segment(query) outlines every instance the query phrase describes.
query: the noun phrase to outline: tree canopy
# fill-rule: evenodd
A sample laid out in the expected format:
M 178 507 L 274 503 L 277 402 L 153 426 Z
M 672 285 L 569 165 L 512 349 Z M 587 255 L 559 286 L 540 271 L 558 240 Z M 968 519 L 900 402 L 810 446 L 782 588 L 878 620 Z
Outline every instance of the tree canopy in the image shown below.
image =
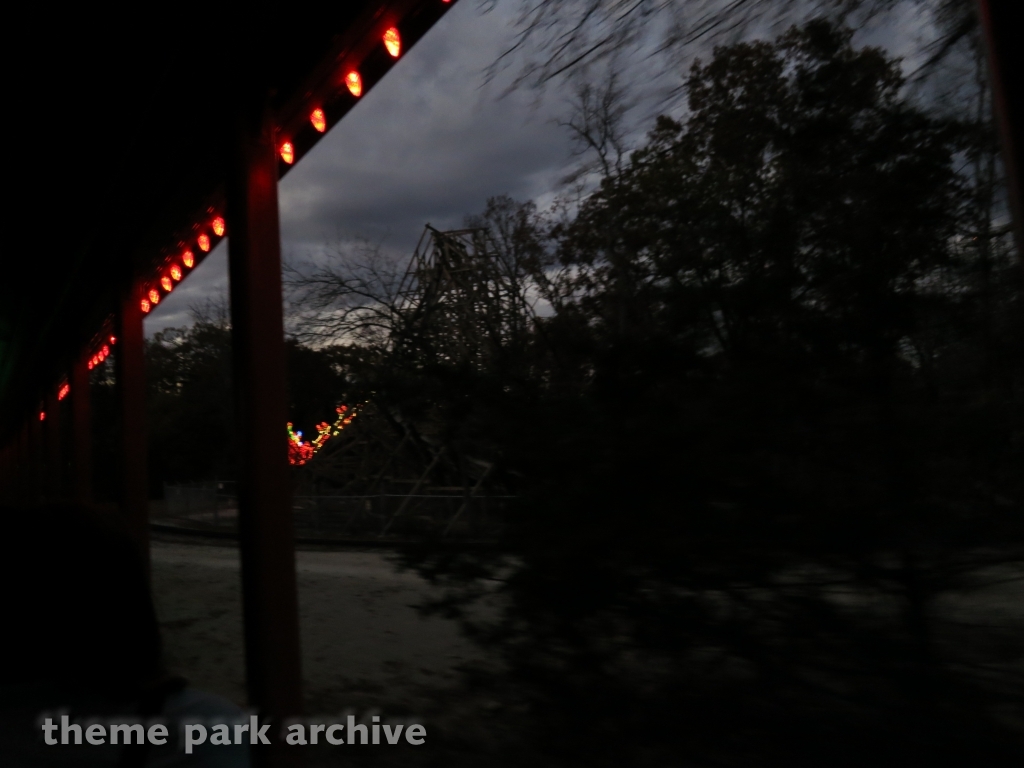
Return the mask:
M 450 438 L 490 447 L 521 501 L 509 518 L 505 559 L 422 551 L 409 560 L 454 587 L 448 610 L 477 593 L 473 579 L 484 573 L 497 580 L 508 606 L 501 620 L 477 631 L 501 647 L 549 728 L 549 738 L 596 765 L 633 758 L 629 729 L 672 729 L 696 755 L 739 759 L 743 749 L 719 744 L 735 726 L 765 763 L 861 765 L 859 734 L 869 731 L 893 746 L 893 755 L 968 760 L 981 743 L 996 762 L 1013 752 L 1011 735 L 964 705 L 967 689 L 991 702 L 1000 697 L 976 678 L 955 675 L 956 655 L 940 645 L 932 613 L 937 597 L 964 584 L 965 562 L 994 542 L 1020 541 L 1019 425 L 1021 366 L 1015 268 L 1005 237 L 978 235 L 978 178 L 964 161 L 977 147 L 977 126 L 927 111 L 907 97 L 899 63 L 878 49 L 853 47 L 851 30 L 819 19 L 769 41 L 722 46 L 688 72 L 686 120 L 659 119 L 647 141 L 619 168 L 610 167 L 597 190 L 540 237 L 553 260 L 533 277 L 553 312 L 536 319 L 527 363 L 484 371 L 449 366 L 422 372 L 435 386 L 416 385 L 452 425 Z M 838 587 L 892 607 L 887 617 L 844 608 L 833 596 Z M 649 746 L 652 765 L 673 754 L 673 742 Z M 823 674 L 846 692 L 835 697 L 810 682 Z M 958 723 L 944 737 L 934 731 L 950 717 Z
M 468 632 L 501 650 L 508 667 L 502 690 L 526 701 L 539 743 L 566 764 L 621 765 L 716 764 L 729 765 L 1008 764 L 1021 755 L 1014 732 L 997 714 L 1020 706 L 1019 653 L 997 629 L 974 645 L 937 614 L 942 599 L 977 582 L 986 569 L 1021 561 L 1021 277 L 1000 215 L 996 147 L 983 110 L 949 115 L 910 97 L 899 61 L 877 48 L 855 46 L 850 28 L 818 18 L 767 41 L 723 45 L 685 72 L 686 118 L 659 117 L 643 145 L 601 164 L 601 181 L 592 194 L 550 212 L 500 196 L 466 223 L 494 247 L 495 306 L 454 306 L 371 249 L 341 257 L 315 272 L 292 275 L 310 342 L 339 346 L 291 347 L 293 412 L 318 416 L 349 393 L 371 400 L 388 421 L 428 435 L 452 457 L 486 460 L 495 482 L 516 497 L 493 548 L 465 551 L 428 542 L 405 553 L 404 563 L 451 588 L 437 608 L 463 617 Z M 229 410 L 222 366 L 227 329 L 209 322 L 155 339 L 150 356 L 160 430 L 210 428 Z M 486 621 L 471 620 L 466 605 L 489 593 L 502 609 Z M 210 453 L 169 473 L 221 472 L 219 458 Z M 437 319 L 459 315 L 472 345 Z M 572 3 L 606 13 L 622 3 Z M 540 3 L 538 13 L 560 13 L 556 4 Z

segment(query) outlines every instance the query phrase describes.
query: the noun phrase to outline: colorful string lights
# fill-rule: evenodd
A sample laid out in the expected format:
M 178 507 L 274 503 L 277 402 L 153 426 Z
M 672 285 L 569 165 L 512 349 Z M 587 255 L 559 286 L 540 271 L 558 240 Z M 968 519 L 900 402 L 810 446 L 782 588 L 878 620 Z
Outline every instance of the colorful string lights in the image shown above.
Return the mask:
M 337 418 L 333 424 L 322 422 L 316 426 L 317 437 L 310 441 L 303 441 L 301 431 L 295 431 L 291 422 L 287 423 L 288 443 L 288 460 L 291 465 L 301 466 L 309 461 L 327 442 L 330 438 L 339 434 L 357 416 L 357 408 L 340 405 L 336 408 Z
M 184 278 L 187 272 L 196 266 L 197 258 L 191 250 L 186 249 L 181 255 L 180 262 L 167 259 L 160 267 L 161 272 L 152 275 L 140 287 L 143 292 L 138 304 L 142 313 L 147 314 Z M 331 436 L 335 436 L 357 415 L 354 407 L 351 411 L 345 406 L 338 406 L 338 417 L 332 426 L 324 422 L 316 426 L 318 435 L 313 441 L 303 441 L 301 433 L 294 433 L 289 423 L 289 457 L 293 464 L 308 461 Z M 359 70 L 350 67 L 359 63 L 350 60 L 345 67 L 342 81 L 352 97 L 361 98 L 364 88 Z M 398 26 L 392 26 L 384 31 L 380 39 L 390 57 L 397 59 L 402 54 L 403 42 Z M 200 224 L 199 231 L 205 229 L 217 238 L 225 237 L 225 220 L 222 215 L 214 215 L 215 207 L 209 207 L 201 220 L 209 224 Z M 307 116 L 313 129 L 320 134 L 325 133 L 328 127 L 326 111 L 330 105 L 312 107 Z M 279 146 L 280 159 L 289 166 L 298 158 L 295 146 L 290 139 Z M 210 252 L 215 243 L 209 234 L 203 232 L 197 236 L 195 243 L 202 253 Z M 101 351 L 92 356 L 89 361 L 90 369 L 102 363 L 109 354 L 109 346 L 104 346 Z M 58 390 L 58 399 L 65 398 L 71 389 L 65 381 Z M 328 99 L 335 99 L 340 94 L 336 90 L 326 95 Z M 112 346 L 117 339 L 110 335 L 109 342 Z M 442 0 L 442 6 L 448 6 L 451 0 Z M 323 99 L 326 94 L 320 94 L 314 98 Z M 336 89 L 339 81 L 334 79 L 333 83 Z M 212 220 L 205 217 L 212 215 Z
M 89 370 L 91 370 L 103 363 L 110 353 L 110 347 L 105 345 L 89 359 L 87 366 Z

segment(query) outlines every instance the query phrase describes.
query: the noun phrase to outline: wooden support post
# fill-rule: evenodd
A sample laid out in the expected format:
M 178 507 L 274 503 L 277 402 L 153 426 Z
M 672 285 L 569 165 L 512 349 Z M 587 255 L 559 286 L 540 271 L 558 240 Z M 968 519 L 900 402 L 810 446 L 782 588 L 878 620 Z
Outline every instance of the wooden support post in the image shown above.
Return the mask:
M 234 386 L 240 465 L 238 492 L 248 695 L 251 705 L 278 721 L 302 712 L 300 648 L 293 526 L 286 443 L 287 404 L 278 201 L 277 195 L 278 165 L 274 129 L 261 98 L 236 109 L 236 130 L 227 185 L 227 215 Z M 296 751 L 269 749 L 256 756 L 263 765 L 289 765 Z
M 10 465 L 11 459 L 10 450 L 10 446 L 5 444 L 0 447 L 0 505 L 4 505 L 10 503 L 10 482 L 12 474 Z
M 14 442 L 12 438 L 3 448 L 0 452 L 0 504 L 6 505 L 15 503 L 15 495 L 14 482 L 16 475 Z
M 20 432 L 12 435 L 8 447 L 9 458 L 8 469 L 8 479 L 5 489 L 6 503 L 13 504 L 20 504 L 23 500 L 21 496 L 22 487 L 21 478 L 22 461 L 20 436 Z
M 1000 138 L 1015 241 L 1020 259 L 1024 260 L 1024 181 L 1021 168 L 1022 156 L 1021 137 L 1024 133 L 1024 88 L 1022 84 L 1022 66 L 1020 47 L 1015 35 L 1020 25 L 1012 20 L 1020 10 L 1019 3 L 1012 0 L 976 0 L 979 18 L 986 42 L 996 123 Z
M 45 413 L 41 403 L 35 408 L 30 417 L 28 424 L 29 469 L 28 473 L 29 485 L 29 503 L 36 504 L 42 502 L 45 490 L 46 471 L 44 441 L 44 421 L 39 418 L 41 413 Z
M 32 456 L 30 432 L 31 428 L 30 422 L 26 419 L 19 432 L 18 454 L 19 452 L 18 483 L 18 502 L 25 505 L 33 503 L 31 478 L 32 470 Z
M 115 326 L 115 372 L 119 415 L 121 466 L 120 501 L 121 511 L 129 533 L 135 541 L 148 573 L 149 549 L 147 434 L 143 315 L 139 304 L 140 298 L 132 289 L 124 298 L 117 312 Z
M 61 402 L 58 398 L 57 387 L 53 387 L 46 401 L 45 411 L 46 415 L 46 435 L 45 439 L 46 447 L 46 497 L 52 500 L 63 498 L 64 476 L 62 461 L 63 454 L 61 442 Z
M 91 503 L 93 499 L 91 406 L 88 361 L 85 354 L 73 364 L 70 379 L 70 395 L 72 403 L 72 496 L 76 502 Z
M 22 468 L 22 452 L 21 429 L 16 432 L 12 432 L 9 445 L 10 449 L 10 479 L 6 490 L 8 503 L 16 505 L 21 504 L 23 500 L 21 496 L 22 492 L 21 472 Z

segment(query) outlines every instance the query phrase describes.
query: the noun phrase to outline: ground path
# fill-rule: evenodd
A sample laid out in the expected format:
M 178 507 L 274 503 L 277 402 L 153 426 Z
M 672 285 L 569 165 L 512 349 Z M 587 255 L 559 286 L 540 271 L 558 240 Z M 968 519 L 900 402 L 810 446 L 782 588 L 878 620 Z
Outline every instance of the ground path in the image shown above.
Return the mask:
M 303 672 L 308 713 L 331 712 L 376 705 L 415 711 L 426 691 L 456 685 L 460 666 L 482 661 L 481 653 L 461 635 L 455 622 L 435 616 L 421 616 L 414 606 L 438 592 L 413 572 L 398 572 L 386 551 L 297 551 L 297 565 L 303 649 Z M 169 668 L 188 678 L 192 686 L 220 694 L 244 706 L 245 700 L 239 554 L 232 542 L 156 540 L 152 545 L 153 590 Z

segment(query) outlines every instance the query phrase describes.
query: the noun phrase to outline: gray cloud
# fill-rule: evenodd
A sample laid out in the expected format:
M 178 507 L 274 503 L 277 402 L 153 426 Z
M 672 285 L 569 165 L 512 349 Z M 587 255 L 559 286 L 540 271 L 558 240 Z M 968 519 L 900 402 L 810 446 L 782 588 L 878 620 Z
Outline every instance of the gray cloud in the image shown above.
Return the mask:
M 338 242 L 363 237 L 380 242 L 395 254 L 410 254 L 426 222 L 443 229 L 460 225 L 465 215 L 481 211 L 488 196 L 503 194 L 547 203 L 560 178 L 576 163 L 568 133 L 555 122 L 568 113 L 570 90 L 566 83 L 554 83 L 543 94 L 523 88 L 502 96 L 516 70 L 512 69 L 488 84 L 483 73 L 512 40 L 515 3 L 499 3 L 494 11 L 483 13 L 481 4 L 465 1 L 455 6 L 394 68 L 283 180 L 280 187 L 282 241 L 284 258 L 299 261 L 330 251 Z M 682 83 L 689 60 L 708 52 L 703 45 L 686 52 L 685 62 L 676 61 L 664 72 L 665 61 L 637 53 L 625 74 L 629 100 L 637 104 L 626 124 L 630 142 L 640 141 L 655 113 L 667 106 L 663 94 Z M 146 319 L 147 333 L 189 323 L 189 307 L 227 292 L 226 249 L 223 244 Z M 921 37 L 907 31 L 929 26 L 904 7 L 893 18 L 877 21 L 861 32 L 859 43 L 881 44 L 910 58 Z M 779 28 L 748 31 L 752 37 L 771 37 Z M 600 67 L 587 75 L 599 81 Z
M 567 135 L 553 120 L 565 107 L 565 98 L 556 93 L 541 99 L 528 92 L 514 92 L 500 99 L 507 80 L 485 84 L 484 69 L 498 56 L 511 35 L 507 4 L 484 14 L 476 3 L 464 2 L 455 6 L 394 68 L 284 179 L 280 186 L 282 245 L 285 258 L 298 259 L 322 252 L 340 239 L 360 237 L 386 241 L 389 249 L 410 254 L 426 222 L 442 228 L 460 225 L 465 215 L 481 211 L 488 196 L 506 194 L 525 200 L 550 192 L 571 161 Z M 223 244 L 146 319 L 147 333 L 189 322 L 188 307 L 227 291 L 226 249 Z
M 145 335 L 150 336 L 168 327 L 180 327 L 191 324 L 190 310 L 191 306 L 202 306 L 206 301 L 226 295 L 228 286 L 227 261 L 227 243 L 223 240 L 171 294 L 165 297 L 161 302 L 145 319 Z
M 456 6 L 332 132 L 296 168 L 281 184 L 282 232 L 286 254 L 316 247 L 342 232 L 377 237 L 388 230 L 392 246 L 411 248 L 426 221 L 439 226 L 458 225 L 466 214 L 481 210 L 488 195 L 506 194 L 524 198 L 540 195 L 552 186 L 569 156 L 567 137 L 552 119 L 563 106 L 556 97 L 535 105 L 532 94 L 517 92 L 499 100 L 501 82 L 484 85 L 483 69 L 499 55 L 510 34 L 508 20 L 495 12 L 481 15 L 473 3 Z

